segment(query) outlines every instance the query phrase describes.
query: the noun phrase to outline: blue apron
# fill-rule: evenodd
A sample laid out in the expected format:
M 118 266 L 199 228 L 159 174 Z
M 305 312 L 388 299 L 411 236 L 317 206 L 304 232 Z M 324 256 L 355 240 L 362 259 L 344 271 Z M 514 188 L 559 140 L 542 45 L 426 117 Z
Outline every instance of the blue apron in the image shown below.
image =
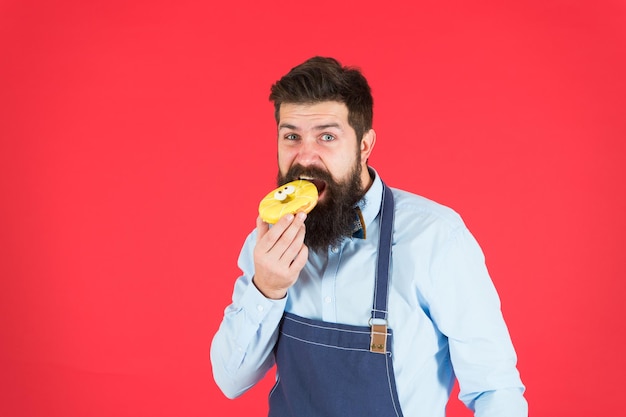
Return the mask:
M 290 313 L 284 313 L 275 350 L 278 379 L 270 394 L 269 417 L 388 417 L 402 417 L 396 389 L 391 355 L 392 331 L 387 326 L 387 305 L 394 204 L 391 190 L 383 184 L 383 196 L 380 215 L 381 227 L 372 314 L 368 326 L 357 326 L 332 323 L 304 318 Z

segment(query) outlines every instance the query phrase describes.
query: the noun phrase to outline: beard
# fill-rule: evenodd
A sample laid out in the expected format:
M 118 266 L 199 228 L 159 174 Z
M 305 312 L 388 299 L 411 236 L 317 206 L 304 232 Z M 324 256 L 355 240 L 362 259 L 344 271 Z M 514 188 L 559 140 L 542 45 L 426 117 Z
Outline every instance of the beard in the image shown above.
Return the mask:
M 320 180 L 324 182 L 323 188 L 325 196 L 323 201 L 319 201 L 315 207 L 307 216 L 305 221 L 306 231 L 304 242 L 311 250 L 318 252 L 326 252 L 330 246 L 338 245 L 344 238 L 352 236 L 356 217 L 357 219 L 356 205 L 363 196 L 363 189 L 361 183 L 361 167 L 359 154 L 354 167 L 345 181 L 338 182 L 334 180 L 330 173 L 318 167 L 305 167 L 301 165 L 293 165 L 284 176 L 279 171 L 277 181 L 279 186 L 302 177 L 314 178 L 317 186 Z

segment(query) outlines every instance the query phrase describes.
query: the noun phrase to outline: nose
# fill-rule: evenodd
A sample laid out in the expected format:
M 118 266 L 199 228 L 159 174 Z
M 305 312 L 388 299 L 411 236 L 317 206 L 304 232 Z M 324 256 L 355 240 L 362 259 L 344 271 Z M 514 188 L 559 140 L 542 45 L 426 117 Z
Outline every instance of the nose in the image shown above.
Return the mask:
M 303 166 L 319 165 L 320 161 L 320 156 L 317 148 L 317 144 L 315 140 L 310 138 L 306 138 L 301 141 L 296 158 L 296 162 Z

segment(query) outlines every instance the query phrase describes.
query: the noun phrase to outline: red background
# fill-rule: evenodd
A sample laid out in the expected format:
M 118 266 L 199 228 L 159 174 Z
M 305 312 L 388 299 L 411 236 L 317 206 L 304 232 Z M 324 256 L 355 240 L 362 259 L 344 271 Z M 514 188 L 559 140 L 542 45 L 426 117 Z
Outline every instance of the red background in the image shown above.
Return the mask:
M 226 400 L 213 383 L 208 356 L 210 342 L 231 295 L 239 248 L 255 222 L 257 201 L 273 186 L 275 173 L 275 127 L 268 97 L 270 83 L 311 55 L 330 55 L 362 68 L 373 88 L 378 142 L 371 162 L 388 184 L 416 192 L 458 210 L 483 247 L 518 354 L 532 416 L 596 416 L 621 414 L 624 385 L 624 274 L 626 115 L 626 7 L 624 1 L 409 1 L 366 6 L 360 1 L 275 2 L 135 1 L 1 1 L 0 5 L 0 416 L 207 416 L 224 407 L 229 415 L 264 416 L 271 376 L 237 401 Z M 469 416 L 455 398 L 449 416 Z

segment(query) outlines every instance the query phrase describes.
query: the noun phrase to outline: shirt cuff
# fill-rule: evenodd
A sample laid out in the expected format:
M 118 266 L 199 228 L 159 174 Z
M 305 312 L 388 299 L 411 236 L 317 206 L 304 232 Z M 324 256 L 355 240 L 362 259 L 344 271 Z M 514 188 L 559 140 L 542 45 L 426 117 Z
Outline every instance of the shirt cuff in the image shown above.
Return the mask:
M 241 298 L 241 306 L 246 313 L 246 316 L 254 322 L 258 324 L 264 321 L 273 322 L 277 324 L 281 319 L 286 305 L 287 297 L 277 300 L 266 298 L 257 288 L 252 281 Z

